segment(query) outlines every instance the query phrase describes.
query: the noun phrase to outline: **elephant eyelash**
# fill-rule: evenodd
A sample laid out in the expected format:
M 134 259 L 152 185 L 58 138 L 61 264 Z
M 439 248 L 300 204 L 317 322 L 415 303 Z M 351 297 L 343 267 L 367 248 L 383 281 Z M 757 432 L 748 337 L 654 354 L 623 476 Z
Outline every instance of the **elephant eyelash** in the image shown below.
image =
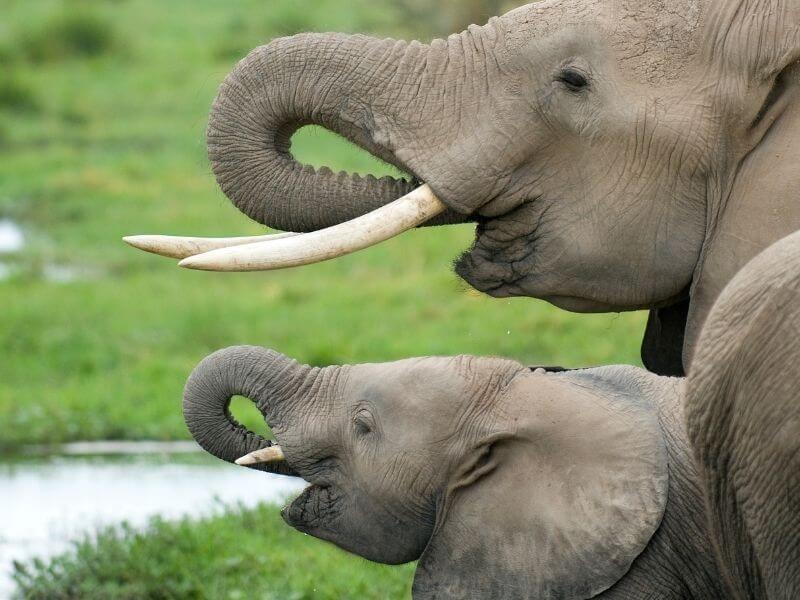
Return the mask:
M 585 74 L 573 68 L 566 67 L 560 70 L 557 76 L 557 80 L 565 85 L 570 91 L 577 92 L 583 91 L 589 87 L 589 79 Z
M 360 419 L 354 420 L 354 425 L 356 432 L 360 435 L 366 435 L 372 432 L 372 429 L 369 424 L 364 421 Z
M 361 410 L 353 416 L 353 426 L 358 436 L 364 436 L 372 433 L 375 429 L 374 419 L 369 411 Z

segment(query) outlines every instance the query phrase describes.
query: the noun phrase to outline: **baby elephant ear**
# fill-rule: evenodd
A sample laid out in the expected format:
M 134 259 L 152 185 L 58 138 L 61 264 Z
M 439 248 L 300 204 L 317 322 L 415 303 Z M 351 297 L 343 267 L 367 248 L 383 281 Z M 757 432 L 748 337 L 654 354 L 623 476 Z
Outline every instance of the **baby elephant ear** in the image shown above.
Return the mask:
M 635 558 L 643 551 L 660 524 L 666 504 L 668 482 L 666 451 L 655 408 L 617 390 L 613 394 L 595 380 L 597 370 L 559 375 L 527 375 L 516 379 L 507 392 L 517 429 L 486 444 L 467 459 L 464 469 L 451 487 L 431 540 L 420 560 L 413 587 L 414 598 L 549 599 L 569 600 L 591 598 L 612 586 L 626 574 Z

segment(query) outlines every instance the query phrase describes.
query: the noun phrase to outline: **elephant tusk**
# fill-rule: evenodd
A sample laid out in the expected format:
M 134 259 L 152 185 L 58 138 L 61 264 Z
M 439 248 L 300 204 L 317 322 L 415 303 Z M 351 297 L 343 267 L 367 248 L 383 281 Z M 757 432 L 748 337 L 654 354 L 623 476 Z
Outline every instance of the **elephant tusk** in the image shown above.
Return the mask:
M 286 459 L 280 446 L 274 445 L 250 453 L 236 460 L 235 464 L 242 466 L 247 466 L 273 462 L 281 462 Z
M 300 234 L 287 232 L 278 234 L 259 236 L 223 238 L 187 237 L 158 235 L 140 235 L 123 237 L 123 241 L 131 246 L 144 251 L 171 258 L 181 259 L 219 249 L 242 245 L 272 241 L 293 237 Z
M 220 249 L 189 257 L 181 261 L 179 265 L 186 268 L 211 271 L 259 271 L 281 269 L 317 263 L 356 252 L 394 237 L 427 221 L 444 211 L 446 207 L 435 195 L 428 185 L 423 185 L 405 196 L 371 212 L 346 222 L 322 230 L 274 241 L 253 243 L 241 246 Z

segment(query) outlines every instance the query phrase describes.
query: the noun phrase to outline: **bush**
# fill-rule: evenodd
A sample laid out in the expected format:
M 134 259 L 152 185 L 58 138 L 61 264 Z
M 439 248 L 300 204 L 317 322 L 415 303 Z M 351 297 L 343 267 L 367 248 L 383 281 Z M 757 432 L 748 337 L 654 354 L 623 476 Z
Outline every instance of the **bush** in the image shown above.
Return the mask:
M 81 9 L 77 11 L 60 13 L 53 17 L 39 30 L 33 30 L 23 35 L 19 43 L 22 53 L 29 59 L 36 62 L 56 61 L 71 58 L 83 58 L 99 56 L 114 49 L 117 44 L 114 30 L 110 22 L 95 13 Z
M 27 112 L 35 112 L 39 110 L 40 106 L 39 100 L 33 88 L 25 81 L 19 78 L 14 72 L 8 71 L 0 71 L 0 109 L 8 110 L 20 113 Z
M 293 530 L 282 521 L 275 506 L 263 506 L 252 510 L 235 509 L 202 521 L 167 522 L 155 519 L 144 532 L 125 526 L 105 529 L 95 536 L 76 543 L 72 551 L 47 561 L 34 560 L 26 564 L 15 563 L 13 576 L 17 586 L 16 597 L 29 600 L 114 599 L 250 598 L 281 599 L 407 598 L 414 566 L 390 567 L 372 564 Z

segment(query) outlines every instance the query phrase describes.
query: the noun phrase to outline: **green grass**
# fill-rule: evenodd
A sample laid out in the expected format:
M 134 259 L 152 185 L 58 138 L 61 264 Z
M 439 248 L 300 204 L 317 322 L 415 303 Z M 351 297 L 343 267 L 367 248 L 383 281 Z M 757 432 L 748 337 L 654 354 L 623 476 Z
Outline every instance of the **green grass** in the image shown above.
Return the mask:
M 470 226 L 415 231 L 358 255 L 303 269 L 262 274 L 212 274 L 181 270 L 171 261 L 136 252 L 119 241 L 124 234 L 247 235 L 264 231 L 234 210 L 219 191 L 208 168 L 204 146 L 205 117 L 219 83 L 239 56 L 272 37 L 301 29 L 390 32 L 401 22 L 391 2 L 318 0 L 313 11 L 295 0 L 219 2 L 215 0 L 4 1 L 0 35 L 5 84 L 0 83 L 0 219 L 11 218 L 22 226 L 29 244 L 24 253 L 0 256 L 13 275 L 0 283 L 0 450 L 11 453 L 24 445 L 98 439 L 189 439 L 179 410 L 183 381 L 196 363 L 213 350 L 236 344 L 266 345 L 313 364 L 393 360 L 417 355 L 466 353 L 512 357 L 526 364 L 584 365 L 637 362 L 644 315 L 573 315 L 532 299 L 496 300 L 472 292 L 452 274 L 451 261 L 472 242 Z M 287 529 L 267 509 L 194 524 L 156 524 L 145 534 L 108 532 L 49 565 L 33 567 L 32 579 L 19 580 L 36 597 L 219 597 L 238 588 L 248 598 L 254 589 L 280 597 L 391 597 L 407 587 L 409 570 L 377 570 Z M 296 153 L 307 162 L 361 172 L 386 173 L 388 168 L 331 135 L 307 128 L 295 138 Z M 46 40 L 62 49 L 31 49 L 31 40 Z M 154 592 L 163 581 L 173 586 L 173 596 Z M 274 563 L 255 561 L 266 549 Z M 256 418 L 251 410 L 243 420 L 255 428 Z M 403 36 L 415 33 L 405 21 Z
M 309 544 L 307 539 L 283 524 L 276 508 L 267 506 L 252 510 L 232 510 L 199 523 L 187 521 L 173 523 L 155 520 L 144 532 L 124 527 L 108 529 L 76 543 L 72 551 L 48 563 L 38 562 L 16 566 L 14 577 L 18 587 L 18 597 L 30 600 L 98 600 L 185 599 L 233 600 L 257 598 L 267 600 L 341 599 L 389 599 L 407 597 L 414 565 L 393 568 L 369 563 L 356 557 L 347 556 L 332 546 L 322 543 Z
M 40 101 L 32 87 L 16 73 L 5 71 L 0 74 L 0 109 L 12 113 L 27 113 L 39 111 Z

